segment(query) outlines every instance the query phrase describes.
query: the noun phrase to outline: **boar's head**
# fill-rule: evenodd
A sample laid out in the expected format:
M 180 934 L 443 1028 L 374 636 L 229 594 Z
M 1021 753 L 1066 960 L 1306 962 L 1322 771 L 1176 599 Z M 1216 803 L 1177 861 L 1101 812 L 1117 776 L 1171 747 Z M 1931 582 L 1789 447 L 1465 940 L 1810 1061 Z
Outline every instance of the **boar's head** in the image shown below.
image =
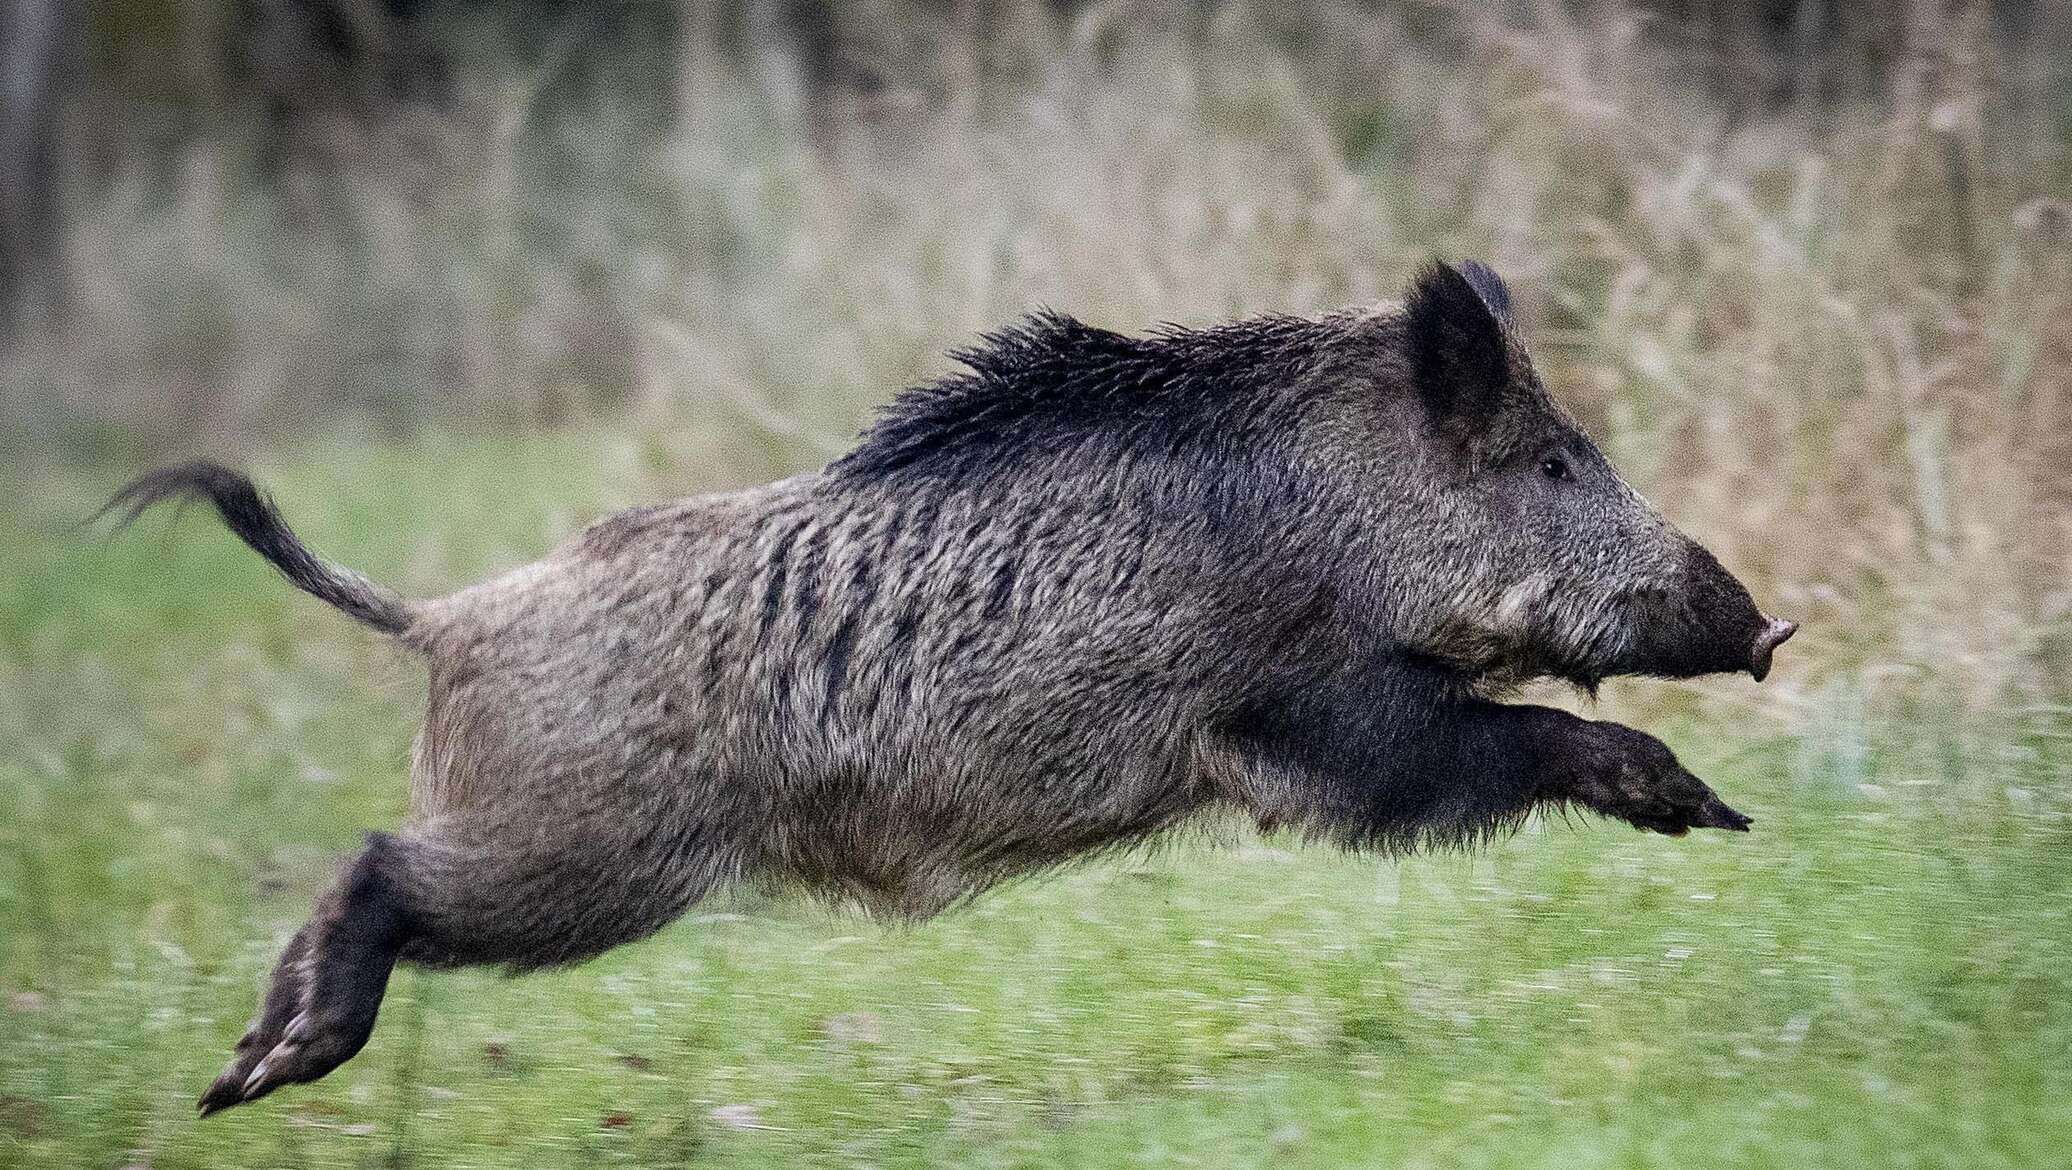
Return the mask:
M 1413 282 L 1401 311 L 1362 317 L 1348 326 L 1354 351 L 1369 355 L 1360 378 L 1372 402 L 1388 402 L 1381 463 L 1369 462 L 1368 495 L 1360 512 L 1378 518 L 1377 583 L 1398 642 L 1456 665 L 1480 679 L 1502 685 L 1552 675 L 1589 687 L 1616 674 L 1679 677 L 1745 671 L 1762 680 L 1775 650 L 1797 627 L 1762 613 L 1746 589 L 1711 553 L 1670 524 L 1620 476 L 1578 424 L 1549 396 L 1510 326 L 1509 292 L 1492 271 L 1472 261 L 1456 267 L 1434 263 Z

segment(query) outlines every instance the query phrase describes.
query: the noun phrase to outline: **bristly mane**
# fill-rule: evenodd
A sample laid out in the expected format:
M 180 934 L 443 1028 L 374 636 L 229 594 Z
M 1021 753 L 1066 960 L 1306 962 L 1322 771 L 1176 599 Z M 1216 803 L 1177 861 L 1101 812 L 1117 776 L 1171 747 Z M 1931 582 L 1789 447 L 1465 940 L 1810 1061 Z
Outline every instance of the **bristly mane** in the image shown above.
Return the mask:
M 1045 310 L 982 337 L 980 344 L 951 353 L 967 369 L 903 392 L 883 408 L 856 448 L 830 465 L 830 474 L 849 478 L 968 473 L 1036 453 L 1054 453 L 1075 441 L 1095 437 L 1141 442 L 1154 437 L 1170 446 L 1202 434 L 1237 439 L 1289 396 L 1316 367 L 1329 331 L 1315 321 L 1269 315 L 1199 330 L 1171 326 L 1138 338 L 1085 324 L 1069 315 Z

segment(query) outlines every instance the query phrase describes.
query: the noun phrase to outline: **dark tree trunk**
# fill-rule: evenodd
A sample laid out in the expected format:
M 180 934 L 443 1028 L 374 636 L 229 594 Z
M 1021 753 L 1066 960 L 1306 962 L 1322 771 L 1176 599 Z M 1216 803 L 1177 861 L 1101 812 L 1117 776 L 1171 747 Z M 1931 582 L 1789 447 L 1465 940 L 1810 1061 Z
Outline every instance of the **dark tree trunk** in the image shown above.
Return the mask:
M 52 256 L 59 228 L 58 139 L 62 103 L 74 55 L 71 42 L 77 26 L 66 0 L 0 0 L 0 343 L 6 340 L 59 292 Z

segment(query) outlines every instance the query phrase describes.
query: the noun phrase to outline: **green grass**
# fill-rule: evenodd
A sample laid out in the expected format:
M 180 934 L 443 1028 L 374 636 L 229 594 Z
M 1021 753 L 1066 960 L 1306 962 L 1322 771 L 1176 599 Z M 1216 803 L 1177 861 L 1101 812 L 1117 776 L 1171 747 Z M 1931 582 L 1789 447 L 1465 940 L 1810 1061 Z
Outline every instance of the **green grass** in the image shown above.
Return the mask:
M 420 680 L 414 664 L 280 583 L 205 517 L 151 518 L 116 541 L 69 531 L 117 474 L 51 471 L 14 476 L 0 540 L 0 1166 L 224 1166 L 784 1166 L 2030 1166 L 2072 1147 L 2072 854 L 2062 740 L 1929 725 L 1877 726 L 1845 751 L 1813 729 L 1685 722 L 1669 738 L 1759 826 L 1753 835 L 1666 841 L 1597 822 L 1539 824 L 1482 855 L 1388 862 L 1252 839 L 1091 866 L 1005 890 L 926 926 L 897 928 L 798 903 L 729 901 L 579 970 L 520 978 L 402 972 L 369 1049 L 327 1080 L 200 1123 L 191 1106 L 243 1026 L 273 952 L 362 830 L 398 820 Z M 536 555 L 595 513 L 654 493 L 638 445 L 577 434 L 533 440 L 321 444 L 258 465 L 292 520 L 320 549 L 412 592 L 431 593 Z

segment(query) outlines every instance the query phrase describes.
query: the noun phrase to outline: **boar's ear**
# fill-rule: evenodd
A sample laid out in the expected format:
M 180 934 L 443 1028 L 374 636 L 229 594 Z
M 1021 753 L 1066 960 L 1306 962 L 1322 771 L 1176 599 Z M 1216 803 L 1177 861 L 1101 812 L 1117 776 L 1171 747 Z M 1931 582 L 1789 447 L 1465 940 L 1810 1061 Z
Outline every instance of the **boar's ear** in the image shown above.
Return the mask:
M 1491 313 L 1507 328 L 1512 324 L 1511 312 L 1512 306 L 1511 293 L 1498 274 L 1482 262 L 1470 259 L 1455 266 L 1458 273 L 1474 290 Z
M 1494 272 L 1471 260 L 1458 269 L 1438 261 L 1421 271 L 1408 292 L 1405 309 L 1416 389 L 1433 419 L 1446 429 L 1469 434 L 1479 431 L 1500 409 L 1510 374 L 1505 329 L 1510 303 L 1509 292 Z

